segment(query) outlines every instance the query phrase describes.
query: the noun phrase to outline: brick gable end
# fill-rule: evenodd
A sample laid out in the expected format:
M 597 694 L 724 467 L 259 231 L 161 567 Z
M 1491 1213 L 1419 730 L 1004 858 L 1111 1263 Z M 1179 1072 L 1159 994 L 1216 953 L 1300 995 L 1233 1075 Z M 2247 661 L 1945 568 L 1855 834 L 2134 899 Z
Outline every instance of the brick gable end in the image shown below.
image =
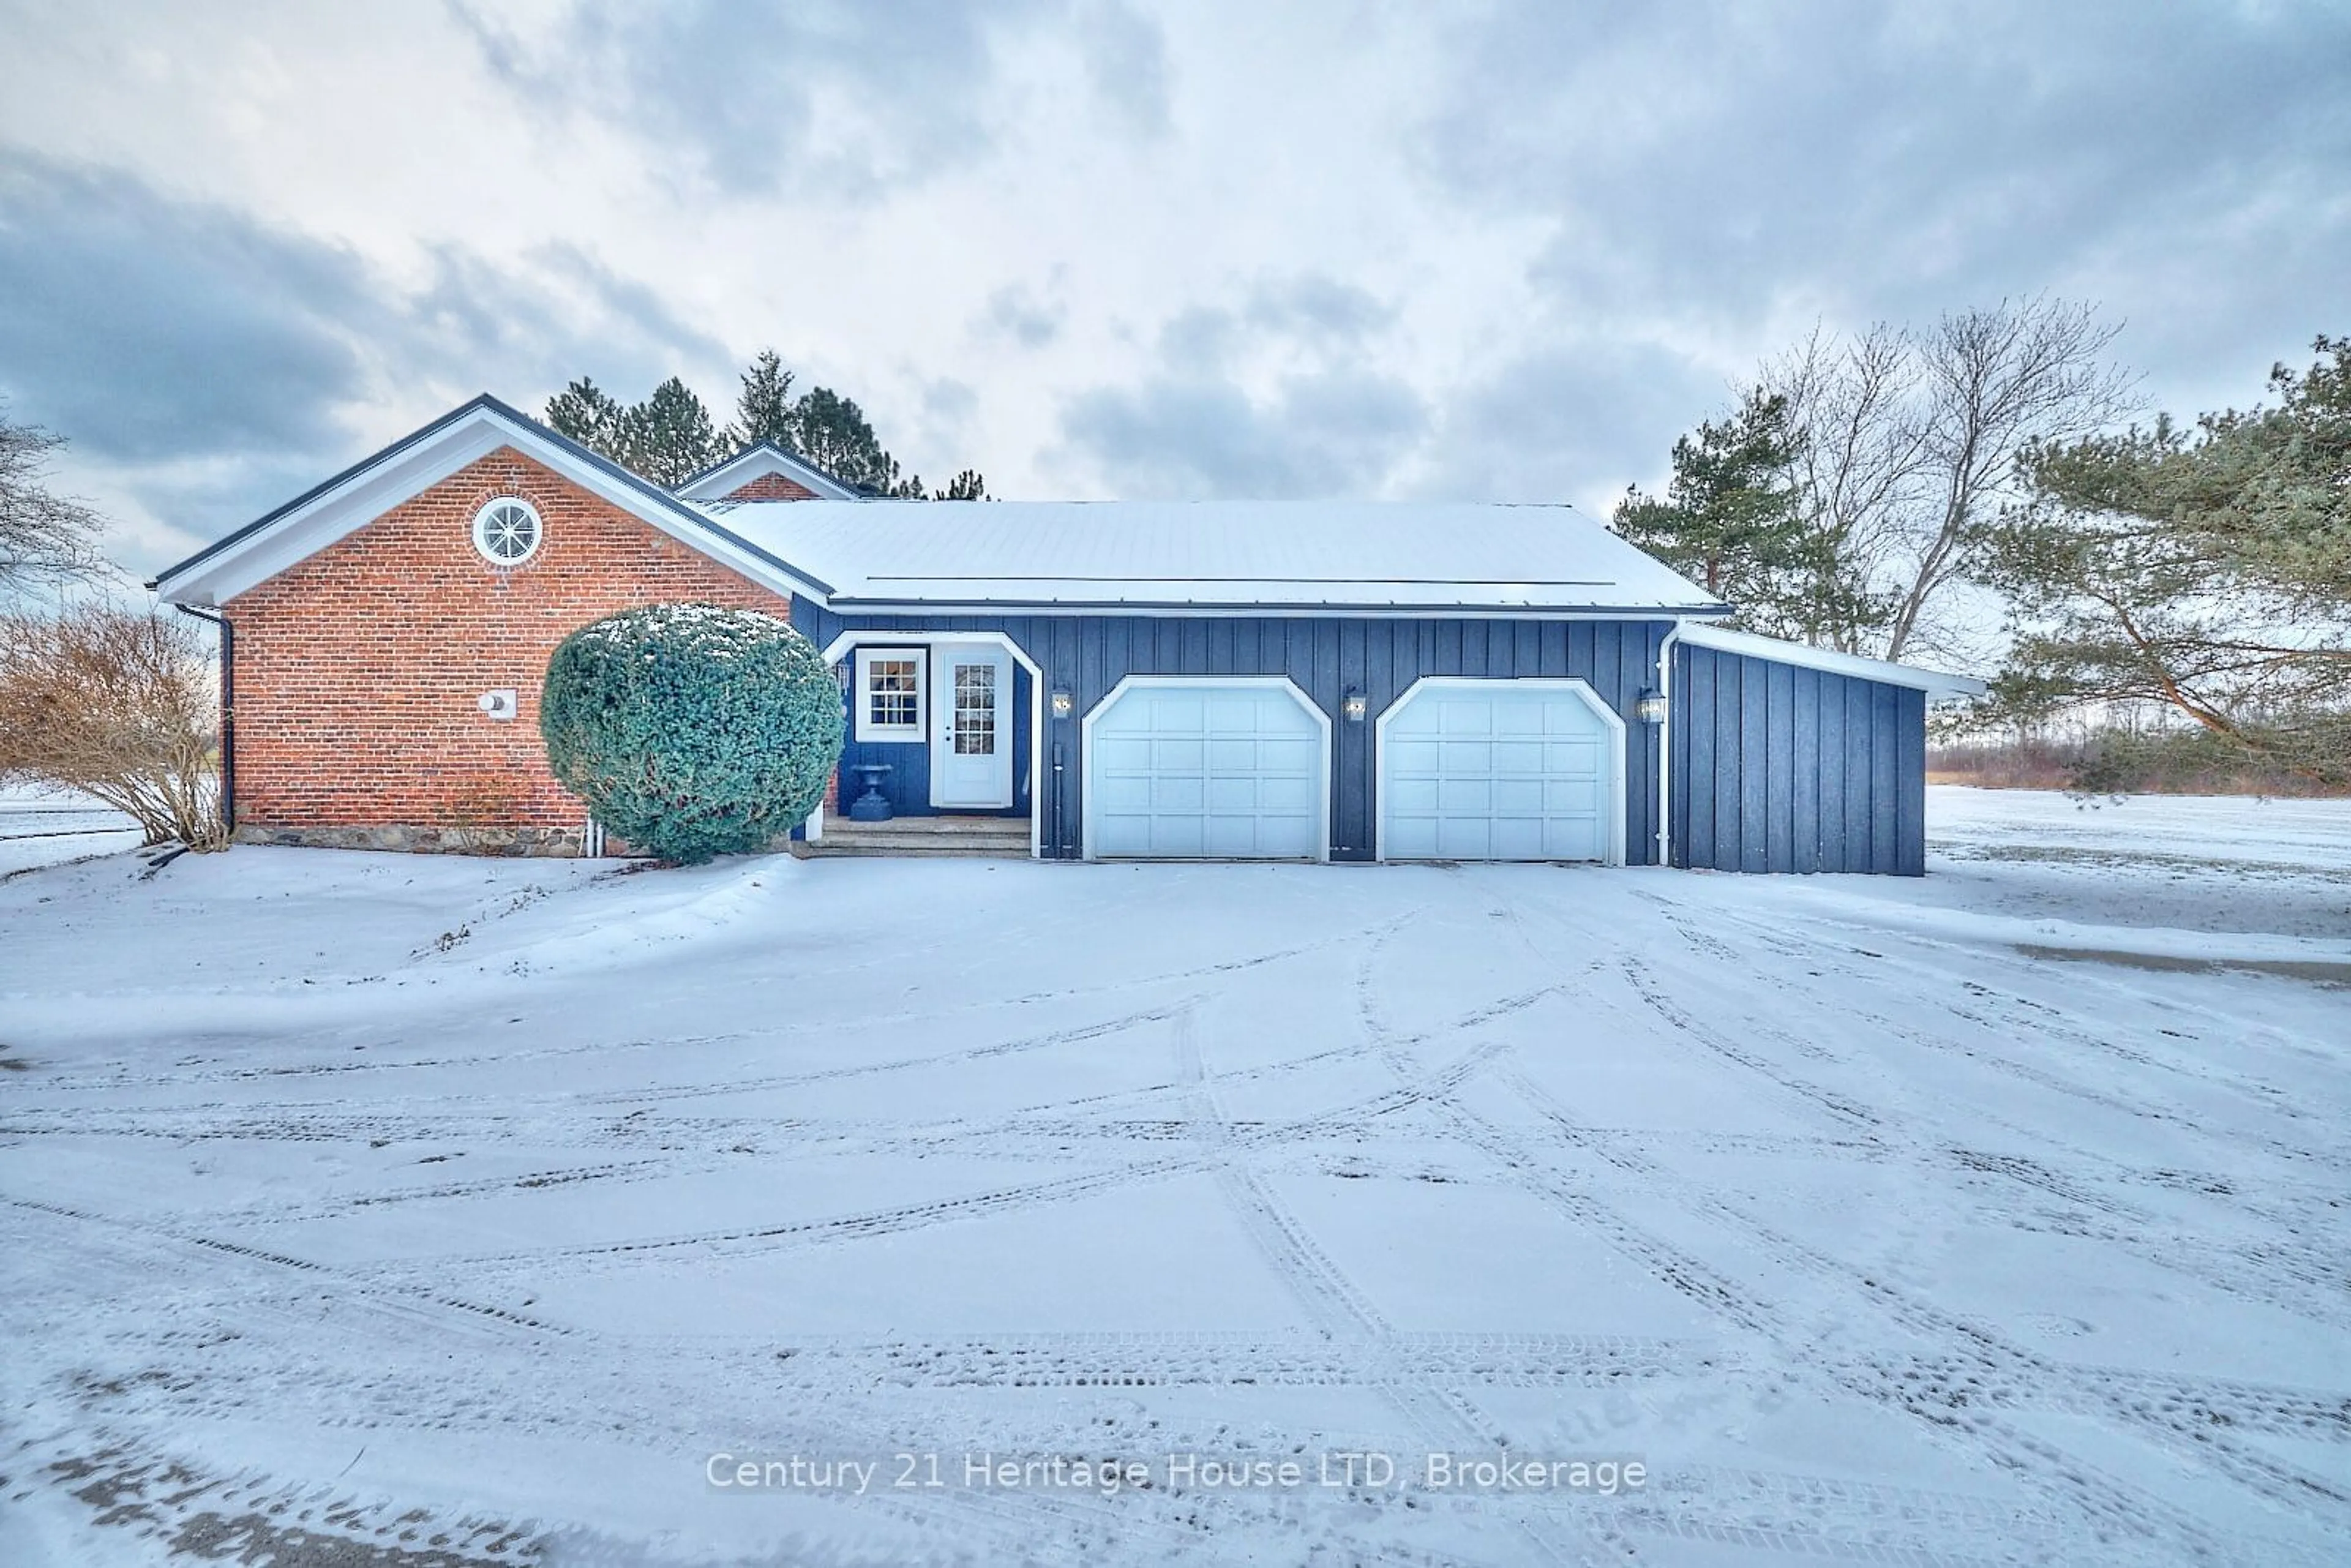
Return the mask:
M 795 501 L 819 498 L 814 491 L 780 473 L 765 475 L 751 480 L 731 492 L 724 499 L 731 501 Z
M 240 838 L 405 847 L 578 850 L 587 811 L 549 772 L 537 723 L 546 662 L 559 641 L 579 626 L 617 611 L 666 601 L 704 601 L 789 617 L 789 602 L 510 448 L 502 447 L 268 580 L 234 597 L 224 608 L 235 626 L 235 768 Z M 473 548 L 472 521 L 483 504 L 508 494 L 528 499 L 542 517 L 543 542 L 528 559 L 512 569 L 494 567 Z M 512 687 L 520 709 L 513 720 L 491 719 L 477 706 L 483 693 Z

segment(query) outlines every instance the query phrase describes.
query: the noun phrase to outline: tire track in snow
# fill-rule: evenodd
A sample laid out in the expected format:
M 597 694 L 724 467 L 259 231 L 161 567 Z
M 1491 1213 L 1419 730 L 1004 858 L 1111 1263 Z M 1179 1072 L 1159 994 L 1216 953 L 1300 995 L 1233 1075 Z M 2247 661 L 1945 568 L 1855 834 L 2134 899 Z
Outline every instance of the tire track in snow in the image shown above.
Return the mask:
M 44 1078 L 42 1088 L 73 1092 L 424 1070 L 509 1066 L 515 1062 L 641 1050 L 664 1051 L 826 1031 L 846 1026 L 835 1020 L 820 1019 L 697 1036 L 658 1036 L 636 1040 L 523 1047 L 420 1059 L 325 1061 L 290 1065 L 184 1069 L 163 1074 L 59 1074 Z M 1382 927 L 1375 925 L 1266 952 L 1100 984 L 1025 993 L 995 1000 L 991 1008 L 1011 1009 L 1104 995 L 1122 998 L 1144 988 L 1219 977 L 1346 945 Z M 870 1030 L 896 1024 L 944 1024 L 969 1009 L 962 1008 L 947 1012 L 919 1010 L 860 1018 L 859 1026 Z M 889 1071 L 900 1066 L 922 1065 L 924 1058 L 904 1062 L 836 1070 L 841 1073 Z M 428 1097 L 459 1103 L 478 1099 L 478 1093 Z M 541 1097 L 554 1103 L 571 1103 L 573 1094 L 558 1093 Z M 955 1052 L 933 1060 L 946 1064 L 970 1052 Z M 507 1100 L 527 1104 L 532 1096 L 507 1095 Z
M 2122 1223 L 2105 1226 L 2031 1226 L 2006 1216 L 2001 1222 L 2022 1230 L 2064 1229 L 2064 1233 L 2111 1242 L 2155 1265 L 2188 1276 L 2230 1295 L 2263 1303 L 2330 1326 L 2351 1329 L 2351 1307 L 2336 1306 L 2327 1298 L 2343 1291 L 2344 1272 L 2327 1250 L 2279 1244 L 2206 1247 L 2148 1230 L 2156 1217 L 2143 1209 L 2089 1191 L 2021 1156 L 1934 1145 L 1923 1136 L 1913 1146 L 1917 1153 L 1937 1153 L 1948 1166 L 2032 1186 L 2075 1205 L 2102 1211 Z M 1627 961 L 1625 973 L 1645 1001 L 1698 1041 L 1802 1095 L 1803 1081 L 1761 1065 L 1759 1059 L 1723 1041 L 1720 1035 L 1665 998 L 1659 987 L 1638 974 L 1638 966 Z M 1853 1014 L 1926 1044 L 1924 1038 L 1865 1011 Z M 2246 1269 L 2282 1273 L 2284 1279 L 2247 1278 Z M 1886 1134 L 1894 1130 L 1880 1116 L 1871 1122 Z M 2034 1078 L 2053 1080 L 2056 1075 L 2026 1073 Z
M 2064 1201 L 2107 1215 L 2116 1223 L 2105 1225 L 2030 1226 L 2011 1218 L 2006 1222 L 2022 1229 L 2054 1229 L 2111 1244 L 2241 1299 L 2253 1300 L 2331 1326 L 2351 1328 L 2351 1316 L 2327 1299 L 2343 1291 L 2343 1265 L 2330 1249 L 2276 1244 L 2203 1244 L 2192 1238 L 2163 1237 L 2149 1230 L 2161 1218 L 2144 1208 L 2089 1189 L 2039 1163 L 2022 1156 L 1932 1145 L 1923 1137 L 1910 1145 L 1916 1151 L 1935 1153 L 1956 1167 L 2033 1186 Z M 1756 981 L 1791 989 L 1786 981 L 1719 941 L 1708 940 L 1699 946 L 1720 962 L 1735 964 Z M 1784 954 L 1795 952 L 1774 930 L 1738 919 L 1758 940 Z M 2084 1150 L 2033 1134 L 2035 1140 L 2085 1164 L 2104 1163 Z M 2120 1167 L 2126 1177 L 2177 1188 L 2178 1182 L 2158 1182 L 2150 1174 Z M 2248 1278 L 2248 1272 L 2274 1267 L 2283 1279 Z M 1522 1093 L 1530 1087 L 1522 1076 L 1515 1082 Z
M 1927 1378 L 1914 1363 L 1877 1375 L 1865 1364 L 1839 1369 L 1846 1386 L 1941 1423 L 1945 1411 L 1982 1404 L 2001 1380 L 2029 1382 L 2064 1376 L 2063 1367 L 2011 1343 L 1991 1329 L 1938 1310 L 1893 1286 L 1775 1230 L 1648 1161 L 1593 1140 L 1577 1142 L 1708 1222 L 1744 1236 L 1781 1265 L 1837 1286 L 1847 1295 L 1930 1342 L 1965 1350 L 1957 1375 Z M 2097 1414 L 2144 1433 L 2166 1448 L 2215 1469 L 2236 1483 L 2289 1509 L 2351 1507 L 2351 1495 L 2307 1472 L 2227 1441 L 2189 1411 L 2161 1411 L 2140 1401 L 2099 1397 L 2099 1385 L 2086 1385 Z M 1581 1132 L 1573 1119 L 1519 1071 L 1505 1067 L 1495 1077 L 1572 1136 Z M 2092 1489 L 2102 1510 L 2128 1511 L 2130 1488 L 2111 1480 Z M 2012 1457 L 2043 1445 L 2011 1427 L 2001 1434 Z M 2183 1514 L 2175 1514 L 2171 1523 L 2199 1540 L 2202 1527 Z M 2094 1473 L 2074 1460 L 2062 1474 L 2078 1479 Z M 1774 1328 L 1771 1337 L 1792 1347 L 1795 1336 Z
M 974 1335 L 947 1339 L 835 1342 L 795 1336 L 780 1376 L 787 1385 L 811 1392 L 836 1385 L 933 1390 L 961 1388 L 1237 1386 L 1376 1386 L 1389 1382 L 1506 1388 L 1603 1388 L 1640 1382 L 1722 1376 L 1743 1364 L 1726 1347 L 1698 1341 L 1606 1335 L 1373 1331 L 1075 1333 Z M 697 1343 L 655 1341 L 651 1349 L 694 1350 Z M 632 1348 L 646 1343 L 629 1335 Z
M 1223 1113 L 1215 1085 L 1206 1070 L 1199 1045 L 1197 1009 L 1187 1007 L 1176 1020 L 1174 1045 L 1178 1072 L 1196 1115 L 1192 1119 L 1197 1138 L 1217 1155 L 1213 1174 L 1230 1212 L 1238 1219 L 1256 1250 L 1325 1335 L 1366 1333 L 1384 1335 L 1394 1332 L 1366 1295 L 1280 1207 L 1238 1155 L 1237 1133 Z
M 380 1266 L 388 1277 L 423 1269 L 528 1267 L 563 1260 L 581 1264 L 649 1261 L 693 1248 L 732 1258 L 803 1246 L 923 1228 L 933 1224 L 1019 1211 L 1093 1197 L 1120 1187 L 1211 1170 L 1228 1155 L 1222 1152 L 1193 1152 L 1148 1159 L 1065 1177 L 839 1216 L 539 1249 L 437 1257 L 424 1264 L 396 1263 Z M 1502 1048 L 1491 1044 L 1473 1051 L 1422 1079 L 1290 1122 L 1272 1123 L 1234 1133 L 1232 1149 L 1254 1150 L 1305 1142 L 1370 1118 L 1391 1115 L 1447 1092 L 1482 1068 Z
M 2000 990 L 1978 978 L 1956 977 L 1916 958 L 1888 955 L 1874 960 L 1940 987 L 1955 986 L 1971 998 L 2001 1010 L 1991 1018 L 1949 997 L 1933 998 L 1935 1006 L 1999 1039 L 2036 1036 L 2074 1045 L 2136 1069 L 2162 1073 L 2238 1096 L 2257 1110 L 2303 1120 L 2289 1093 L 2262 1080 L 2197 1059 L 2158 1054 L 2074 1024 L 2069 1012 L 2014 990 Z M 1905 932 L 1903 936 L 2032 976 L 2036 961 L 2017 957 L 1993 947 L 1951 943 Z M 1749 915 L 1716 911 L 1709 915 L 1720 925 L 1737 927 L 1761 946 L 1784 954 L 1792 951 L 1785 936 Z M 1786 990 L 1798 990 L 1784 975 L 1719 943 L 1720 955 L 1758 981 Z M 2223 1032 L 2242 1035 L 2243 1022 L 2192 1001 L 2167 998 L 2163 1011 L 2173 1019 L 2183 1011 L 2199 1013 Z M 1844 969 L 1839 978 L 1883 984 L 1882 975 Z M 2145 998 L 2126 989 L 2121 999 L 2143 1007 Z M 2073 988 L 2098 979 L 2094 976 L 2068 977 Z M 2090 1085 L 2075 1083 L 2076 1092 L 2096 1092 Z M 1817 951 L 1803 961 L 1821 961 Z
M 1767 1226 L 1735 1206 L 1705 1193 L 1665 1167 L 1587 1134 L 1555 1101 L 1515 1070 L 1505 1068 L 1493 1077 L 1552 1122 L 1563 1139 L 1635 1176 L 1649 1190 L 1730 1233 L 1742 1234 L 1775 1262 L 1833 1284 L 1932 1343 L 1958 1346 L 1965 1353 L 1941 1362 L 1911 1356 L 1880 1364 L 1891 1381 L 1955 1406 L 1991 1404 L 2024 1408 L 2065 1407 L 2106 1416 L 2163 1437 L 2178 1451 L 2201 1454 L 2216 1446 L 2213 1431 L 2241 1423 L 2294 1436 L 2351 1439 L 2351 1395 L 2199 1379 L 2161 1378 L 2147 1384 L 2105 1370 L 2078 1368 L 2015 1345 L 1993 1329 L 1940 1311 L 1894 1286 Z M 2219 1466 L 2276 1500 L 2310 1503 L 2332 1490 L 2326 1483 L 2255 1454 L 2220 1455 Z M 2052 1389 L 2072 1392 L 2070 1399 L 2051 1399 Z
M 2003 1221 L 2022 1230 L 2055 1230 L 2116 1245 L 2156 1265 L 2240 1299 L 2256 1301 L 2328 1326 L 2351 1331 L 2351 1305 L 2342 1304 L 2346 1270 L 2334 1249 L 2283 1241 L 2213 1244 L 2154 1230 L 2158 1217 L 2144 1209 L 2090 1191 L 2023 1157 L 1948 1146 L 1937 1152 L 1961 1168 L 2040 1188 L 2069 1203 L 2106 1213 L 2116 1224 L 2026 1224 L 2010 1216 Z M 1734 965 L 1756 983 L 1793 990 L 1785 979 L 1710 937 L 1702 947 L 1720 964 Z M 2095 1091 L 2055 1074 L 1991 1057 L 2006 1069 L 2063 1092 L 2097 1096 Z M 1949 1044 L 1864 1009 L 1853 1014 L 1896 1036 L 1936 1050 L 1950 1051 Z M 1692 1030 L 1702 1042 L 1722 1048 L 1719 1034 L 1677 1009 L 1665 1015 Z M 1992 1027 L 1965 1009 L 1944 1003 L 1944 1009 L 1980 1027 Z M 2033 1134 L 2038 1144 L 2089 1158 L 2046 1134 Z M 1645 987 L 1627 970 L 1646 999 L 1656 1006 L 1655 987 Z M 2110 1107 L 2135 1114 L 2149 1113 L 2107 1099 Z M 2165 1119 L 2187 1120 L 2183 1111 L 2157 1113 Z M 1914 1148 L 1927 1149 L 1931 1140 L 1915 1134 Z M 1969 1051 L 1970 1061 L 1987 1060 Z
M 701 1083 L 663 1085 L 580 1094 L 575 1091 L 552 1091 L 541 1095 L 511 1094 L 503 1098 L 517 1105 L 632 1103 L 795 1087 L 842 1079 L 958 1064 L 1101 1038 L 1170 1017 L 1182 1001 L 1139 1009 L 1108 1019 L 946 1052 Z M 512 1066 L 523 1062 L 656 1048 L 670 1053 L 698 1048 L 822 1032 L 821 1025 L 801 1024 L 782 1028 L 560 1047 L 522 1048 L 507 1053 L 221 1070 L 135 1079 L 44 1080 L 42 1089 L 73 1092 L 214 1082 L 266 1082 L 350 1074 Z M 379 1106 L 413 1107 L 435 1103 L 477 1103 L 478 1091 L 441 1094 L 377 1096 L 371 1102 Z M 247 1108 L 245 1102 L 214 1102 L 212 1105 Z M 212 1107 L 199 1104 L 177 1109 L 199 1112 Z
M 1584 1194 L 1562 1189 L 1537 1178 L 1512 1149 L 1479 1134 L 1488 1129 L 1447 1096 L 1432 1100 L 1431 1106 L 1510 1178 L 1532 1191 L 1541 1201 L 1635 1257 L 1666 1284 L 1738 1323 L 1748 1315 L 1737 1288 L 1703 1264 L 1639 1232 Z M 1422 1072 L 1410 1052 L 1424 1038 L 1390 1031 L 1381 1018 L 1375 1000 L 1374 974 L 1389 933 L 1384 933 L 1364 948 L 1353 985 L 1359 1025 L 1371 1050 L 1398 1079 L 1410 1082 Z M 1520 1012 L 1564 988 L 1550 985 L 1504 999 L 1471 1015 L 1480 1023 Z M 1594 1539 L 1614 1554 L 1634 1555 L 1622 1535 L 1599 1527 Z
M 1560 1213 L 1626 1250 L 1668 1284 L 1779 1348 L 1785 1364 L 1869 1403 L 1904 1411 L 2043 1491 L 2053 1491 L 2089 1518 L 2143 1540 L 2152 1530 L 2204 1556 L 2219 1555 L 2219 1543 L 2199 1520 L 2020 1429 L 1979 1414 L 1960 1415 L 1969 1402 L 1964 1386 L 1929 1390 L 1906 1385 L 1869 1364 L 1842 1365 L 1817 1359 L 1779 1308 L 1728 1281 L 1699 1260 L 1640 1228 L 1589 1193 L 1569 1189 L 1508 1131 L 1456 1103 L 1444 1106 L 1463 1134 Z M 1734 1220 L 1784 1266 L 1850 1288 L 1859 1284 L 1863 1301 L 1931 1342 L 1959 1346 L 1980 1374 L 2007 1370 L 2015 1354 L 1985 1330 L 1912 1301 L 1708 1198 L 1722 1219 Z M 2311 1479 L 2249 1455 L 2231 1478 L 2277 1500 L 2295 1496 Z M 1369 957 L 1358 983 L 1359 1004 L 1376 1030 Z M 1582 947 L 1593 945 L 1556 911 L 1547 911 Z M 1792 1089 L 1787 1076 L 1757 1058 L 1757 1071 Z M 1524 1076 L 1506 1069 L 1501 1079 L 1515 1089 Z M 1512 922 L 1538 956 L 1544 950 Z M 1734 1046 L 1733 1061 L 1754 1054 Z M 1631 1172 L 1655 1183 L 1649 1169 Z
M 1201 1113 L 1211 1145 L 1228 1155 L 1217 1166 L 1215 1176 L 1228 1208 L 1240 1223 L 1259 1255 L 1325 1336 L 1366 1335 L 1377 1341 L 1393 1340 L 1395 1329 L 1369 1296 L 1269 1191 L 1237 1143 L 1200 1052 L 1196 1010 L 1188 1009 L 1176 1021 L 1176 1050 L 1179 1072 L 1194 1087 L 1193 1102 Z M 1489 1439 L 1475 1410 L 1456 1393 L 1425 1379 L 1387 1375 L 1375 1378 L 1372 1384 L 1404 1417 L 1416 1437 L 1435 1449 L 1482 1448 Z M 1531 1531 L 1535 1544 L 1553 1560 L 1562 1556 L 1562 1546 L 1538 1531 Z
M 269 1270 L 281 1270 L 329 1283 L 354 1302 L 378 1312 L 398 1314 L 423 1313 L 441 1327 L 484 1332 L 519 1332 L 534 1335 L 569 1336 L 574 1331 L 536 1319 L 516 1311 L 470 1300 L 426 1286 L 403 1285 L 361 1277 L 350 1270 L 258 1247 L 184 1231 L 175 1228 L 21 1197 L 0 1196 L 0 1205 L 70 1222 L 88 1230 L 105 1230 L 143 1240 L 148 1256 L 158 1250 L 175 1253 L 183 1259 L 217 1261 L 223 1258 Z
M 1644 1002 L 1684 1038 L 1816 1106 L 1847 1124 L 1876 1130 L 1884 1127 L 1884 1114 L 1850 1096 L 1778 1068 L 1766 1058 L 1722 1037 L 1670 998 L 1637 956 L 1628 954 L 1619 960 L 1617 970 Z
M 1187 998 L 1130 1012 L 1109 1019 L 948 1052 L 749 1078 L 730 1079 L 717 1083 L 686 1084 L 599 1092 L 576 1097 L 581 1103 L 616 1104 L 659 1103 L 680 1100 L 789 1089 L 860 1077 L 961 1065 L 1108 1038 L 1176 1017 L 1197 998 Z

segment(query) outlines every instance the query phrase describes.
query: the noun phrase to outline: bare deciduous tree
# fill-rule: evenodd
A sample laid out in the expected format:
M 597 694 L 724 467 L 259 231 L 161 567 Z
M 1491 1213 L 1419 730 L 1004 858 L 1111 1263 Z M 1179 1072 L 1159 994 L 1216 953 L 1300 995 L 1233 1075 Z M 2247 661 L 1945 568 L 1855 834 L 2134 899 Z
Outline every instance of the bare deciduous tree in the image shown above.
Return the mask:
M 1926 448 L 1935 500 L 1915 531 L 1915 564 L 1889 630 L 1887 656 L 1897 658 L 1919 629 L 1932 597 L 1961 572 L 2002 502 L 2019 494 L 2018 459 L 2035 443 L 2066 443 L 2114 424 L 2134 407 L 2135 380 L 2101 359 L 2119 328 L 2097 321 L 2094 308 L 2043 298 L 1943 318 L 1921 349 L 1927 396 Z
M 227 840 L 219 811 L 217 696 L 206 649 L 193 629 L 152 614 L 105 605 L 81 605 L 53 617 L 16 612 L 0 618 L 0 776 L 82 791 L 135 818 L 151 843 L 176 841 L 202 851 L 224 847 Z
M 1820 584 L 1813 592 L 1824 605 L 1844 604 L 1845 613 L 1822 617 L 1820 639 L 1839 651 L 1863 654 L 1879 650 L 1878 635 L 1892 614 L 1892 594 L 1886 585 L 1895 572 L 1908 520 L 1923 490 L 1926 434 L 1915 407 L 1917 357 L 1907 336 L 1882 324 L 1846 342 L 1816 329 L 1802 348 L 1765 368 L 1762 384 L 1786 402 L 1792 438 L 1791 476 L 1808 531 L 1816 544 L 1812 557 L 1843 584 Z
M 1841 649 L 1897 658 L 1934 632 L 1938 605 L 1970 570 L 1977 546 L 2002 507 L 2018 497 L 2018 459 L 2036 443 L 2072 441 L 2114 425 L 2135 408 L 2135 380 L 2102 358 L 2118 329 L 2098 319 L 2094 307 L 2037 296 L 1943 317 L 1930 331 L 1916 332 L 1880 326 L 1844 342 L 1817 331 L 1801 350 L 1764 369 L 1763 386 L 1787 401 L 1798 452 L 1795 477 L 1813 528 L 1845 582 L 1837 594 L 1857 612 L 1830 638 Z
M 0 411 L 0 593 L 92 577 L 107 566 L 96 545 L 102 523 L 91 507 L 51 489 L 48 476 L 51 455 L 65 444 L 63 438 L 39 427 L 11 423 Z

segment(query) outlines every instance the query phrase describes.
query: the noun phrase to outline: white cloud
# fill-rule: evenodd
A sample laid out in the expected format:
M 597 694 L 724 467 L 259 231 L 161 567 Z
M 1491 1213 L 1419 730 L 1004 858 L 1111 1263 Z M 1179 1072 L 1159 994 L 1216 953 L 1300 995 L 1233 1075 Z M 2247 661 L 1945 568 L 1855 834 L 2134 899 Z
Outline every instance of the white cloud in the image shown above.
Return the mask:
M 81 486 L 124 508 L 134 561 L 270 504 L 478 389 L 531 406 L 581 371 L 634 396 L 674 371 L 723 405 L 738 363 L 762 346 L 862 403 L 907 466 L 935 477 L 974 465 L 1000 494 L 1434 494 L 1594 503 L 1660 471 L 1672 437 L 1728 400 L 1729 382 L 1811 326 L 1924 315 L 2044 288 L 2096 299 L 2131 324 L 2118 345 L 2174 407 L 2252 398 L 2268 364 L 2343 321 L 2340 259 L 2351 243 L 2351 111 L 2330 64 L 2351 53 L 2351 19 L 2328 7 L 2054 7 L 1997 0 L 1888 11 L 1499 4 L 1469 15 L 1343 0 L 1293 6 L 1149 7 L 1102 0 L 643 8 L 545 0 L 499 11 L 159 4 L 109 13 L 0 2 L 0 155 L 34 175 L 0 190 L 0 385 L 77 437 Z

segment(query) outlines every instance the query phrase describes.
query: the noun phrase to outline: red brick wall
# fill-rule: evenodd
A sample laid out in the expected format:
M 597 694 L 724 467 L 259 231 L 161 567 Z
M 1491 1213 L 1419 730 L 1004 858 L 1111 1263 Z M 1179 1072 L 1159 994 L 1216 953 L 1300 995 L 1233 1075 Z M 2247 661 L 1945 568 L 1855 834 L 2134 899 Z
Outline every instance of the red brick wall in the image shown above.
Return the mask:
M 733 501 L 765 501 L 773 500 L 794 501 L 818 498 L 815 492 L 781 474 L 769 474 L 752 480 L 740 486 L 723 498 Z
M 547 661 L 557 643 L 579 626 L 615 611 L 664 601 L 700 601 L 789 615 L 789 602 L 507 447 L 500 449 L 271 580 L 236 596 L 224 608 L 235 625 L 236 810 L 241 831 L 344 829 L 470 830 L 490 838 L 580 831 L 587 812 L 548 771 L 538 730 L 538 701 Z M 484 503 L 501 494 L 528 498 L 543 519 L 538 550 L 517 568 L 495 568 L 473 548 L 472 519 Z M 517 689 L 520 711 L 514 720 L 494 720 L 478 710 L 477 697 L 500 686 Z M 401 842 L 397 838 L 334 839 L 321 841 Z

